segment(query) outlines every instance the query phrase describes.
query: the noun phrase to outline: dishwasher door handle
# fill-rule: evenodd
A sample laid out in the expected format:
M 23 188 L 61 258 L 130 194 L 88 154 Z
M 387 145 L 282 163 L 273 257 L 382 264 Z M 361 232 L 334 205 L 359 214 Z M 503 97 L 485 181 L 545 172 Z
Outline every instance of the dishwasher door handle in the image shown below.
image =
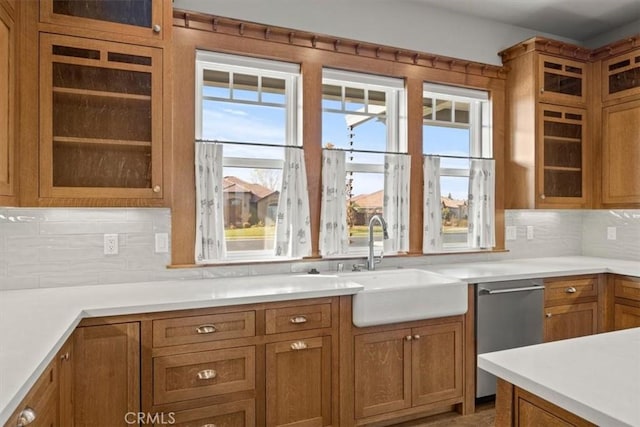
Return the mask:
M 479 288 L 479 293 L 482 295 L 494 295 L 499 294 L 510 293 L 530 291 L 544 290 L 544 286 L 530 286 L 528 287 L 509 288 L 505 289 L 497 289 L 493 290 L 484 288 Z

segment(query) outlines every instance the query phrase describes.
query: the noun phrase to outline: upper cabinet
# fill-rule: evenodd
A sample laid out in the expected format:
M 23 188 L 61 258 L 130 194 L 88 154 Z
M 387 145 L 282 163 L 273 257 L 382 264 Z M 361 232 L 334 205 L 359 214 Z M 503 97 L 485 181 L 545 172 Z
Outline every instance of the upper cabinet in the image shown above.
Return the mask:
M 163 8 L 172 6 L 163 0 L 42 0 L 40 6 L 40 22 L 78 27 L 85 29 L 90 29 L 118 34 L 123 34 L 156 40 L 165 40 L 165 24 L 170 26 L 171 22 L 165 22 L 165 16 Z
M 585 105 L 587 101 L 586 96 L 587 92 L 586 88 L 587 82 L 586 78 L 587 72 L 585 63 L 573 60 L 542 54 L 538 54 L 536 57 L 538 64 L 538 73 L 539 101 L 548 103 L 566 105 Z
M 590 135 L 587 131 L 588 80 L 591 66 L 586 48 L 572 47 L 548 39 L 533 38 L 500 53 L 507 71 L 507 103 L 506 174 L 509 184 L 505 186 L 505 209 L 557 208 L 584 208 L 590 206 L 590 184 L 587 170 L 590 166 Z
M 15 98 L 15 45 L 16 41 L 14 11 L 13 7 L 7 0 L 0 0 L 0 205 L 6 201 L 10 203 L 15 194 L 14 153 Z
M 610 58 L 602 62 L 602 98 L 604 102 L 618 99 L 629 96 L 640 95 L 640 48 L 633 51 Z

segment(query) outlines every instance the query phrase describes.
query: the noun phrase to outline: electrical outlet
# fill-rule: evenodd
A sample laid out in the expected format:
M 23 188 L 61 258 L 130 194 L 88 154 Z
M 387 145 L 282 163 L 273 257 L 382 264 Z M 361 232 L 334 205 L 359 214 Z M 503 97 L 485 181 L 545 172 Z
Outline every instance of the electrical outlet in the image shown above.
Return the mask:
M 104 234 L 104 255 L 118 255 L 118 234 Z
M 607 239 L 610 240 L 616 240 L 617 236 L 617 231 L 616 227 L 607 227 Z
M 517 239 L 517 227 L 515 226 L 506 226 L 506 240 L 508 240 L 512 241 Z
M 168 234 L 169 233 L 156 233 L 155 236 L 155 252 L 158 253 L 167 253 L 169 249 Z
M 534 236 L 534 227 L 532 226 L 527 226 L 526 229 L 526 234 L 527 240 L 533 240 Z

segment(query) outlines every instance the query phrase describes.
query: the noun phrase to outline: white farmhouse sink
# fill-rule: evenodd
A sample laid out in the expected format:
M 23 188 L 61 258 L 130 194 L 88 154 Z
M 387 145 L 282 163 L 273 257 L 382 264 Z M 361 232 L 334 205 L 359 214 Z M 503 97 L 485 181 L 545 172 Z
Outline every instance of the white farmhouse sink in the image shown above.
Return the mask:
M 353 296 L 353 324 L 360 327 L 411 321 L 463 314 L 467 312 L 467 283 L 446 277 L 435 273 L 414 269 L 400 269 L 375 271 L 345 273 L 339 275 L 361 285 L 365 288 Z

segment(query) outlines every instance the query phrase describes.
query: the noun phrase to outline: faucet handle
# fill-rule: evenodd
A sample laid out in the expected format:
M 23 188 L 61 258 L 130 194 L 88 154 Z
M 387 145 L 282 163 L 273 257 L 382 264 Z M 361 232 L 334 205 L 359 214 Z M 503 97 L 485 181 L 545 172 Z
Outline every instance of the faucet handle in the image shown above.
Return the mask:
M 384 251 L 381 249 L 379 257 L 375 258 L 374 256 L 375 262 L 376 264 L 381 263 L 384 257 Z
M 355 263 L 357 264 L 353 264 L 352 269 L 353 272 L 357 272 L 361 271 L 362 268 L 366 266 L 365 264 L 361 264 Z

